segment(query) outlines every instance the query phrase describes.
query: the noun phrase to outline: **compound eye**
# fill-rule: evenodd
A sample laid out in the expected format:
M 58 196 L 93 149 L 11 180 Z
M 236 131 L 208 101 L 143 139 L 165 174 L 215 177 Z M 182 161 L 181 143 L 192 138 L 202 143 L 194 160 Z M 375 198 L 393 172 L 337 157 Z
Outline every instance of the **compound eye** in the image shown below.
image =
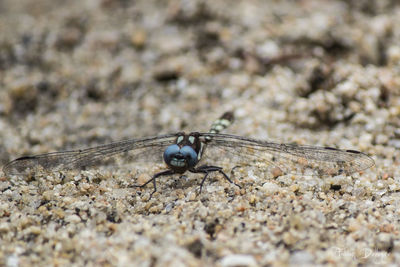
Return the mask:
M 179 153 L 180 149 L 178 145 L 174 144 L 169 146 L 165 149 L 163 156 L 165 162 L 169 165 L 173 157 L 174 157 Z
M 193 148 L 189 146 L 185 146 L 180 149 L 181 154 L 183 155 L 186 160 L 188 167 L 193 167 L 197 164 L 198 160 L 197 154 Z

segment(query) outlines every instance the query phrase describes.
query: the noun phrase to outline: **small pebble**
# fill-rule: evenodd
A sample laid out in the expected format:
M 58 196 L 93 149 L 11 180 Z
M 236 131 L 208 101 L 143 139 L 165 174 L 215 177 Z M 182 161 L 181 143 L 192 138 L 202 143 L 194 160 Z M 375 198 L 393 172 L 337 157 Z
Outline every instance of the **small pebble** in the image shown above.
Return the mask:
M 257 262 L 255 260 L 253 256 L 249 255 L 233 254 L 234 255 L 229 255 L 222 258 L 220 261 L 221 266 L 226 267 L 230 267 L 249 266 L 257 266 Z

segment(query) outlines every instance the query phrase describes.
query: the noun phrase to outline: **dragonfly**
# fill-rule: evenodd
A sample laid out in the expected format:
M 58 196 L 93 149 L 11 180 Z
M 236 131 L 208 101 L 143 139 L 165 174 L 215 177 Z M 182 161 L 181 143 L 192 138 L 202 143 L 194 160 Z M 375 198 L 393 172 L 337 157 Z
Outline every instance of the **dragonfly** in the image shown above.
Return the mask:
M 229 182 L 241 188 L 239 184 L 234 183 L 221 167 L 213 164 L 207 164 L 196 167 L 205 156 L 217 161 L 228 158 L 229 162 L 240 164 L 264 163 L 277 169 L 283 174 L 292 173 L 305 175 L 309 174 L 323 176 L 349 175 L 353 173 L 362 171 L 371 167 L 375 164 L 373 159 L 365 153 L 354 150 L 344 150 L 331 147 L 324 147 L 279 143 L 272 142 L 235 135 L 220 133 L 233 123 L 234 113 L 230 111 L 225 113 L 213 123 L 208 132 L 193 132 L 189 133 L 181 132 L 156 136 L 125 140 L 83 149 L 49 153 L 30 156 L 24 156 L 7 163 L 3 168 L 4 174 L 9 175 L 25 174 L 39 167 L 49 171 L 76 169 L 80 169 L 88 167 L 116 155 L 120 155 L 129 152 L 134 152 L 134 159 L 147 155 L 162 155 L 162 159 L 166 165 L 166 169 L 153 175 L 148 181 L 135 187 L 144 187 L 150 183 L 154 183 L 150 198 L 157 190 L 156 181 L 159 177 L 177 174 L 183 175 L 186 171 L 204 174 L 200 184 L 199 193 L 201 193 L 204 183 L 210 173 L 218 172 Z

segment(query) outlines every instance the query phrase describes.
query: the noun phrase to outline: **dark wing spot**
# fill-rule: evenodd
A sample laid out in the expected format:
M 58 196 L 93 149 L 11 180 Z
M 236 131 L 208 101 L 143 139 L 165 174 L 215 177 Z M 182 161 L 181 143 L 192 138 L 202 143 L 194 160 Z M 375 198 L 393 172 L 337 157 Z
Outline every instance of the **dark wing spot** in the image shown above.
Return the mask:
M 18 158 L 13 161 L 20 161 L 29 159 L 33 159 L 36 157 L 34 156 L 25 156 Z
M 337 150 L 335 151 L 340 150 L 332 147 L 324 147 L 325 149 L 330 150 Z
M 358 154 L 362 154 L 361 153 L 360 151 L 352 150 L 346 150 L 346 152 Z

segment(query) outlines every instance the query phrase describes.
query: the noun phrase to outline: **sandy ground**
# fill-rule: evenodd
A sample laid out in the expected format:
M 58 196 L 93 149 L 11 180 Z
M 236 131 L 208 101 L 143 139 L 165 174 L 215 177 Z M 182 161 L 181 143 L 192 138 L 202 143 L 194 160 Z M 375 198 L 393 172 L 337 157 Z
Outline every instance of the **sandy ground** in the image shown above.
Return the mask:
M 399 154 L 400 138 L 400 6 L 396 0 L 346 1 L 137 1 L 119 0 L 54 1 L 50 0 L 26 1 L 2 0 L 0 6 L 0 162 L 4 164 L 18 156 L 89 147 L 124 139 L 185 131 L 207 131 L 213 121 L 226 111 L 235 110 L 236 119 L 228 133 L 281 142 L 337 147 L 362 151 L 372 156 L 376 166 L 350 176 L 322 177 L 295 175 L 274 175 L 259 165 L 251 163 L 238 171 L 233 171 L 229 156 L 220 157 L 213 164 L 223 167 L 243 189 L 236 188 L 216 173 L 207 181 L 200 196 L 197 192 L 202 176 L 190 173 L 163 178 L 158 181 L 158 192 L 149 200 L 152 186 L 141 189 L 132 187 L 164 168 L 159 157 L 139 157 L 128 164 L 113 164 L 108 168 L 94 168 L 82 171 L 44 171 L 25 176 L 0 174 L 0 266 L 185 266 L 332 265 L 347 266 L 400 264 L 399 210 L 400 190 Z

